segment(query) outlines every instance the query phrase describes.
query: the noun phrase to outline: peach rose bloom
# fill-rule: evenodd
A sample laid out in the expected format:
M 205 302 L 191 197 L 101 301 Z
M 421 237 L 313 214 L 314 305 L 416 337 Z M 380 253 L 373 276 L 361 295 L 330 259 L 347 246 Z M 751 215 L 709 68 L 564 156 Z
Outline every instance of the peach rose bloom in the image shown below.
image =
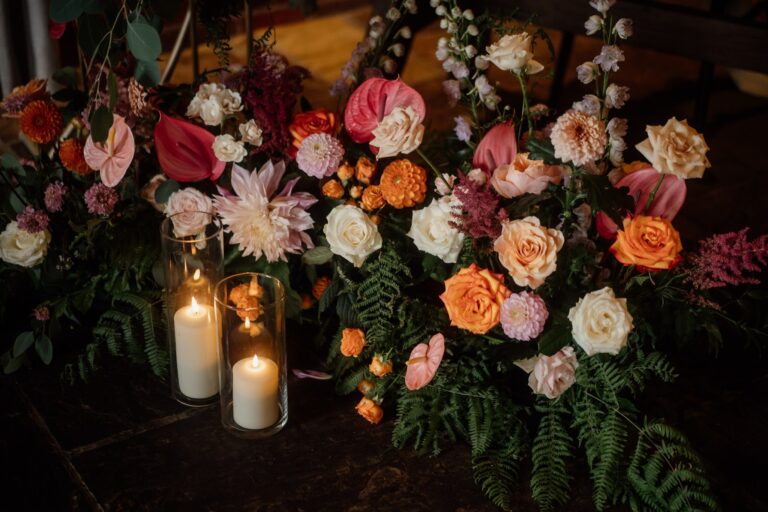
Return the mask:
M 362 330 L 358 328 L 345 328 L 342 333 L 341 347 L 340 350 L 343 355 L 347 357 L 355 357 L 359 356 L 366 344 L 365 336 Z
M 506 198 L 518 197 L 526 193 L 539 194 L 544 191 L 549 183 L 559 184 L 563 176 L 559 167 L 544 165 L 544 161 L 528 159 L 529 153 L 518 153 L 511 164 L 503 165 L 496 168 L 491 177 L 491 184 L 498 194 Z
M 377 377 L 383 377 L 390 373 L 391 373 L 393 366 L 391 360 L 384 362 L 377 356 L 379 355 L 374 355 L 370 364 L 369 369 L 372 374 Z
M 362 208 L 368 211 L 376 210 L 382 208 L 386 205 L 386 202 L 379 186 L 375 185 L 370 185 L 363 190 L 361 202 Z
M 633 219 L 628 217 L 623 220 L 623 230 L 618 230 L 616 242 L 609 248 L 618 261 L 627 266 L 636 264 L 640 269 L 651 270 L 668 270 L 676 266 L 682 260 L 679 254 L 682 250 L 682 246 L 679 233 L 672 225 L 670 221 L 661 217 L 638 215 Z
M 573 385 L 576 379 L 575 375 L 576 369 L 579 367 L 573 347 L 567 346 L 552 356 L 540 355 L 529 375 L 529 387 L 537 394 L 542 394 L 550 399 L 555 399 Z
M 494 243 L 494 250 L 498 253 L 500 261 L 518 286 L 528 286 L 533 289 L 541 285 L 547 277 L 556 270 L 557 254 L 564 244 L 563 234 L 557 229 L 542 227 L 540 221 L 537 217 L 530 216 L 520 220 L 506 220 L 502 222 L 502 233 Z
M 452 325 L 465 329 L 476 334 L 484 334 L 497 325 L 500 320 L 501 305 L 511 293 L 503 284 L 503 275 L 493 273 L 472 263 L 468 268 L 461 269 L 457 274 L 445 281 L 445 292 L 439 296 L 444 303 Z
M 363 397 L 356 407 L 357 412 L 364 418 L 372 424 L 378 424 L 383 417 L 383 411 L 379 405 L 375 402 L 367 397 Z
M 664 126 L 646 126 L 647 139 L 636 145 L 636 149 L 660 172 L 677 176 L 683 179 L 701 178 L 705 170 L 711 166 L 706 154 L 709 150 L 703 136 L 693 128 L 689 126 L 686 120 L 680 121 L 673 117 L 667 121 Z

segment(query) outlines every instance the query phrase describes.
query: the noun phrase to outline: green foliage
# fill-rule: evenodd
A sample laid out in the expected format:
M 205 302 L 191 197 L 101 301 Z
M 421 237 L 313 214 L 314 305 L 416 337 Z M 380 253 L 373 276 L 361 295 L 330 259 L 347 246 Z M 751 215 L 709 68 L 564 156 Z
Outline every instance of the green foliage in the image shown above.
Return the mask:
M 533 466 L 531 480 L 532 496 L 542 511 L 554 510 L 559 505 L 566 503 L 568 499 L 570 482 L 571 478 L 567 469 L 568 460 L 573 457 L 573 440 L 566 427 L 565 415 L 567 411 L 563 405 L 556 402 L 552 403 L 543 398 L 538 401 L 537 409 L 542 415 L 532 447 L 532 460 Z

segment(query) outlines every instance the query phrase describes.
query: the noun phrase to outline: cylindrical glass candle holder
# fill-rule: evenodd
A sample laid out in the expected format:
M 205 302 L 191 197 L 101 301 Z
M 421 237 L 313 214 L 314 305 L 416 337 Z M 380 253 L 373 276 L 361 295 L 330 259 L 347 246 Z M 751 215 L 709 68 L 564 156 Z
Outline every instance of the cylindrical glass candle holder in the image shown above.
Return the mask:
M 202 406 L 215 403 L 219 388 L 219 373 L 218 330 L 214 313 L 214 288 L 222 274 L 224 248 L 222 222 L 211 213 L 199 212 L 184 212 L 166 218 L 161 225 L 162 252 L 165 301 L 167 312 L 172 395 L 177 401 L 190 406 Z
M 285 340 L 285 294 L 283 285 L 278 279 L 264 274 L 254 273 L 242 273 L 225 278 L 217 284 L 215 295 L 215 311 L 221 330 L 220 350 L 221 354 L 220 397 L 222 423 L 226 429 L 242 437 L 257 438 L 271 435 L 281 430 L 288 420 L 287 363 Z

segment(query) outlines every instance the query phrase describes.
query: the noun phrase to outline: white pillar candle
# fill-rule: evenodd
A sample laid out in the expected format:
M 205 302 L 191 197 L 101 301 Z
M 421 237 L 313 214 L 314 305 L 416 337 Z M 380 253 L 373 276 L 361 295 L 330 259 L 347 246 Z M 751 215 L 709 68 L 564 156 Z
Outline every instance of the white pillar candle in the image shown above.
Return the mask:
M 255 356 L 239 360 L 233 367 L 233 410 L 234 420 L 239 426 L 249 429 L 263 429 L 275 424 L 279 418 L 278 393 L 278 368 L 275 362 L 268 358 Z
M 187 397 L 195 399 L 203 399 L 212 397 L 219 392 L 217 336 L 212 307 L 204 304 L 198 304 L 193 296 L 191 305 L 180 308 L 174 315 L 174 324 L 177 371 L 180 391 Z

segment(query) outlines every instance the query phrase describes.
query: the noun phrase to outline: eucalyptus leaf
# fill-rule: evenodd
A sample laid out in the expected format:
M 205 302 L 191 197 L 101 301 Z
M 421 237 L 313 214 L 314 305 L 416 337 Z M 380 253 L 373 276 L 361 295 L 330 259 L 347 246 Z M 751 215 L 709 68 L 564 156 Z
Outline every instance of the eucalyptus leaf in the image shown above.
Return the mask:
M 110 109 L 106 106 L 102 105 L 96 109 L 91 117 L 91 135 L 94 141 L 101 143 L 105 142 L 109 133 L 113 121 L 113 117 Z
M 32 345 L 35 341 L 35 337 L 33 331 L 26 331 L 19 334 L 15 340 L 12 354 L 15 359 L 25 353 Z
M 24 211 L 26 205 L 19 197 L 18 193 L 23 196 L 23 191 L 19 188 L 15 189 L 16 193 L 12 192 L 9 197 L 9 201 L 11 206 L 16 213 L 20 213 Z
M 63 23 L 77 19 L 82 13 L 84 9 L 85 0 L 51 0 L 49 7 L 49 15 L 52 20 L 56 22 Z
M 7 375 L 11 374 L 18 370 L 21 366 L 23 361 L 23 357 L 10 357 L 3 367 L 3 373 Z
M 52 342 L 50 338 L 43 333 L 35 342 L 35 349 L 40 358 L 44 364 L 48 365 L 51 363 L 53 355 L 53 347 Z
M 303 254 L 302 258 L 305 263 L 311 265 L 320 265 L 326 263 L 332 259 L 333 254 L 329 248 L 324 246 L 318 246 L 314 248 L 309 250 Z
M 166 203 L 172 194 L 180 189 L 179 183 L 174 180 L 169 179 L 164 182 L 156 189 L 155 194 L 155 201 L 160 204 Z
M 17 175 L 21 177 L 26 177 L 26 171 L 15 156 L 9 153 L 4 153 L 0 158 L 0 163 L 3 168 L 13 171 Z
M 127 36 L 128 50 L 140 61 L 153 62 L 160 56 L 162 50 L 161 39 L 156 29 L 147 23 L 138 21 L 127 24 Z
M 153 87 L 159 84 L 161 76 L 159 64 L 154 61 L 149 62 L 145 61 L 138 61 L 134 71 L 134 78 L 142 85 L 146 87 Z

